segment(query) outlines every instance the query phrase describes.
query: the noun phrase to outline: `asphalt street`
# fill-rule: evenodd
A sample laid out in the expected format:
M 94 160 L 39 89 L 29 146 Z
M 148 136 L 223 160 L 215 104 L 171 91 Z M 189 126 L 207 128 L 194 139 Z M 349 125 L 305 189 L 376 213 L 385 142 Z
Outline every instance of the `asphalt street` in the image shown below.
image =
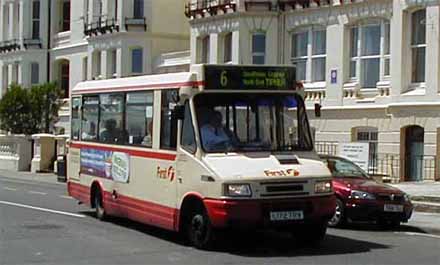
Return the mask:
M 176 234 L 122 219 L 114 218 L 107 222 L 101 222 L 95 219 L 91 210 L 66 196 L 66 184 L 59 184 L 19 180 L 0 177 L 0 264 L 164 264 L 440 264 L 440 236 L 424 233 L 417 228 L 417 223 L 430 218 L 440 219 L 440 215 L 416 213 L 408 225 L 404 225 L 397 231 L 385 231 L 370 225 L 353 226 L 346 229 L 329 229 L 327 237 L 319 248 L 305 248 L 284 234 L 265 232 L 231 234 L 223 240 L 211 251 L 201 251 L 184 245 Z

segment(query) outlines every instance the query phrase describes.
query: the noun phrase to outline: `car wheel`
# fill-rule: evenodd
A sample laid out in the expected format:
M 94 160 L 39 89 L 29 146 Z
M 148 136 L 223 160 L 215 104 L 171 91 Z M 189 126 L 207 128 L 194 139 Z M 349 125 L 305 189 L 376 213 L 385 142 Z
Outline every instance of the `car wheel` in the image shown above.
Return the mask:
M 342 226 L 345 222 L 345 216 L 344 214 L 345 210 L 343 202 L 338 198 L 336 200 L 336 206 L 335 213 L 332 218 L 328 221 L 328 225 L 331 227 L 335 227 Z
M 211 223 L 204 207 L 200 206 L 192 210 L 189 216 L 187 224 L 186 223 L 187 237 L 189 243 L 199 249 L 209 249 L 212 245 L 213 240 L 214 236 L 214 231 L 212 227 Z

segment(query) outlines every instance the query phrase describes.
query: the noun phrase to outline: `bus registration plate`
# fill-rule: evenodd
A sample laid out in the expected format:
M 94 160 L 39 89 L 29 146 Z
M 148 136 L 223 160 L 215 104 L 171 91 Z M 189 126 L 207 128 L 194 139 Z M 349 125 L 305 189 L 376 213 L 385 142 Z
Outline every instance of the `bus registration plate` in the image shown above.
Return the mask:
M 279 211 L 275 212 L 270 212 L 270 220 L 273 221 L 277 221 L 296 220 L 300 220 L 304 219 L 304 216 L 303 211 Z

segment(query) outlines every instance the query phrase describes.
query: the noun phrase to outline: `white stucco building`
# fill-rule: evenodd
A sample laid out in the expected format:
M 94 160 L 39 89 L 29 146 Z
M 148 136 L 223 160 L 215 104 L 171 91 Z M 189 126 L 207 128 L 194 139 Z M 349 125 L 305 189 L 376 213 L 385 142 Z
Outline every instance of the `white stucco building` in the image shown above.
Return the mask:
M 315 118 L 311 111 L 309 116 L 316 132 L 317 150 L 333 153 L 340 143 L 363 141 L 370 142 L 371 167 L 374 172 L 392 175 L 395 181 L 439 179 L 440 129 L 440 1 L 428 0 L 272 0 L 217 0 L 207 1 L 193 0 L 186 6 L 186 13 L 191 25 L 191 63 L 276 64 L 297 64 L 297 78 L 304 82 L 307 103 L 311 110 L 315 103 L 322 103 L 322 118 Z
M 3 94 L 11 83 L 17 83 L 29 88 L 31 85 L 56 80 L 64 92 L 64 98 L 69 98 L 71 88 L 81 81 L 86 80 L 114 78 L 158 72 L 179 71 L 187 70 L 189 62 L 185 62 L 186 53 L 169 54 L 171 52 L 189 50 L 189 26 L 183 12 L 184 4 L 182 0 L 17 0 L 0 0 L 0 87 Z M 58 126 L 68 129 L 68 106 L 66 105 L 60 113 L 61 120 Z

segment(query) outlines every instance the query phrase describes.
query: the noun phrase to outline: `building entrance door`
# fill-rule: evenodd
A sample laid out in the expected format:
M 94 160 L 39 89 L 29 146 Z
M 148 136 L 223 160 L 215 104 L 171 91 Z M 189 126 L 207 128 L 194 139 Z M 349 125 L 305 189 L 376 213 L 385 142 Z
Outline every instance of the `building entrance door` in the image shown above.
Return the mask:
M 411 126 L 406 128 L 405 133 L 405 180 L 412 181 L 419 181 L 423 180 L 423 173 L 424 143 L 424 129 L 419 126 Z

